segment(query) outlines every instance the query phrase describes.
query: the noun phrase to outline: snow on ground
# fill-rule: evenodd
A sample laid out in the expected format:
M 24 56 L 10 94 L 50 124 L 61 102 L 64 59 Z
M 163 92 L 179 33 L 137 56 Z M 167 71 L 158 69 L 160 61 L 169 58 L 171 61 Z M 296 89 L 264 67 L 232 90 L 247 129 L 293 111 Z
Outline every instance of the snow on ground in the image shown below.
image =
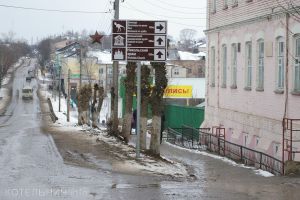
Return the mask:
M 178 177 L 186 177 L 188 174 L 184 165 L 180 163 L 168 160 L 163 161 L 162 159 L 155 159 L 149 156 L 142 153 L 140 154 L 140 158 L 136 159 L 135 146 L 127 145 L 119 141 L 115 138 L 108 135 L 105 128 L 93 129 L 87 126 L 83 126 L 82 131 L 88 133 L 89 137 L 92 136 L 96 139 L 104 142 L 110 145 L 121 149 L 122 152 L 125 152 L 126 156 L 118 154 L 117 156 L 125 158 L 121 164 L 121 167 L 129 169 L 133 171 L 136 170 L 140 171 L 149 172 L 156 174 L 168 175 Z
M 274 176 L 274 175 L 266 171 L 259 169 L 258 171 L 256 168 L 247 166 L 243 164 L 239 164 L 232 160 L 228 159 L 228 158 L 216 155 L 203 151 L 187 149 L 167 142 L 164 143 L 166 144 L 175 148 L 176 148 L 193 153 L 202 155 L 210 157 L 215 159 L 222 160 L 222 161 L 234 166 L 241 167 L 249 169 L 253 169 L 255 173 L 255 174 L 260 175 L 265 177 L 269 177 Z
M 59 102 L 58 97 L 54 98 L 54 97 L 50 92 L 46 91 L 47 85 L 40 83 L 41 91 L 40 93 L 47 98 L 50 98 L 52 103 L 53 109 L 58 119 L 53 126 L 58 128 L 67 132 L 79 131 L 86 135 L 87 139 L 91 139 L 96 141 L 100 140 L 112 146 L 120 149 L 123 154 L 116 152 L 116 156 L 122 158 L 122 162 L 120 162 L 120 168 L 124 169 L 128 169 L 128 171 L 142 171 L 146 173 L 153 173 L 159 175 L 168 175 L 178 177 L 187 177 L 188 175 L 186 168 L 183 164 L 177 162 L 162 160 L 164 159 L 155 159 L 142 153 L 139 159 L 136 159 L 135 149 L 133 146 L 127 145 L 118 140 L 114 137 L 108 136 L 106 128 L 102 127 L 98 129 L 94 129 L 86 125 L 82 126 L 77 126 L 77 112 L 76 108 L 73 108 L 70 113 L 70 122 L 66 121 L 67 106 L 66 99 L 61 98 L 61 112 L 58 112 Z M 40 80 L 44 79 L 40 76 L 38 76 Z

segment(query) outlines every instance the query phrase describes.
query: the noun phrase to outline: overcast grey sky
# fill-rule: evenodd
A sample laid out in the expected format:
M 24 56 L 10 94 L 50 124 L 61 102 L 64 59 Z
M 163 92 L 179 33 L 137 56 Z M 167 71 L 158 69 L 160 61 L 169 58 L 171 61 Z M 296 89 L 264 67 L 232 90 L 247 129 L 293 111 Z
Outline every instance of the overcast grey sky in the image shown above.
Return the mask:
M 12 31 L 16 33 L 16 38 L 23 38 L 31 42 L 32 38 L 34 42 L 39 39 L 55 34 L 59 34 L 68 30 L 80 31 L 84 29 L 91 31 L 103 31 L 110 35 L 111 29 L 111 20 L 113 17 L 113 11 L 110 13 L 84 14 L 80 13 L 64 13 L 28 10 L 12 8 L 0 7 L 0 33 L 5 33 Z M 168 34 L 178 38 L 180 30 L 185 28 L 189 28 L 197 30 L 199 36 L 203 35 L 202 31 L 205 30 L 206 19 L 206 0 L 126 0 L 123 2 L 120 0 L 120 19 L 153 20 L 161 19 L 162 20 L 168 20 Z M 113 6 L 110 2 L 114 0 L 0 0 L 0 5 L 5 5 L 49 9 L 70 10 L 89 11 L 104 12 L 112 10 Z

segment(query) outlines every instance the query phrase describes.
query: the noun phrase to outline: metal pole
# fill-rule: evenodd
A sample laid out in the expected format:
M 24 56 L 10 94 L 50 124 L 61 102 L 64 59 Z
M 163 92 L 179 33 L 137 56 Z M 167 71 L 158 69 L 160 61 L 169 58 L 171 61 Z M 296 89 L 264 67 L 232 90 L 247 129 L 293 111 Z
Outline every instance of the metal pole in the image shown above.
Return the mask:
M 70 120 L 70 73 L 71 73 L 69 68 L 68 73 L 68 89 L 67 104 L 67 122 L 71 121 Z
M 79 59 L 80 63 L 80 76 L 79 89 L 81 88 L 82 84 L 82 47 L 80 44 L 80 61 Z
M 110 114 L 112 114 L 113 124 L 113 132 L 116 133 L 118 129 L 118 93 L 118 87 L 119 63 L 118 61 L 114 61 L 113 64 L 113 83 L 115 98 L 113 104 L 113 113 Z M 115 12 L 114 15 L 114 19 L 119 19 L 119 0 L 115 0 L 114 5 Z
M 136 142 L 136 158 L 139 158 L 140 156 L 140 120 L 141 102 L 141 62 L 137 62 L 137 116 L 136 131 L 137 135 Z
M 59 112 L 61 112 L 61 66 L 59 66 Z

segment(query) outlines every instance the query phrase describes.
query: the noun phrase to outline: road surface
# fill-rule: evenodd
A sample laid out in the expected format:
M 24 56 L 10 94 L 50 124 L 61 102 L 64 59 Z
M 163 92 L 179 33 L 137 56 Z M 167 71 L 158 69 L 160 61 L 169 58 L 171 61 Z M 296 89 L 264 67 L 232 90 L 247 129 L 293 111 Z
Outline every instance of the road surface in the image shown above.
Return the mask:
M 33 200 L 38 199 L 65 199 L 74 200 L 103 199 L 157 200 L 162 199 L 249 199 L 300 199 L 300 181 L 296 178 L 281 178 L 277 177 L 265 178 L 254 174 L 252 170 L 235 167 L 216 159 L 179 150 L 166 144 L 162 144 L 162 155 L 183 162 L 193 171 L 193 177 L 182 180 L 173 179 L 169 177 L 145 175 L 140 175 L 132 173 L 122 173 L 112 169 L 113 152 L 108 146 L 96 144 L 77 136 L 70 134 L 48 134 L 43 127 L 42 116 L 39 99 L 36 92 L 38 84 L 35 79 L 30 83 L 35 89 L 33 101 L 23 101 L 18 93 L 26 83 L 25 78 L 29 67 L 23 66 L 16 71 L 13 83 L 13 95 L 12 100 L 4 116 L 0 117 L 0 200 L 21 199 Z M 96 159 L 91 163 L 91 158 Z M 30 63 L 34 65 L 35 61 Z

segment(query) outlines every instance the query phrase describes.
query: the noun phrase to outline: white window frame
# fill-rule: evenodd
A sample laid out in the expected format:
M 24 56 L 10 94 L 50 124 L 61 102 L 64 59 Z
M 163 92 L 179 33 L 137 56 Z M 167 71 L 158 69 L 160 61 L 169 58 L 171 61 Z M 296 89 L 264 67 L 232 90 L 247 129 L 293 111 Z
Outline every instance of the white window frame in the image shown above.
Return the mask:
M 231 59 L 232 57 L 231 62 L 231 88 L 233 89 L 237 88 L 237 43 L 233 43 L 231 46 L 232 50 L 231 51 L 231 56 L 232 54 Z
M 265 55 L 264 50 L 265 49 L 264 45 L 264 41 L 265 40 L 261 39 L 257 41 L 257 85 L 256 90 L 259 91 L 263 91 L 264 89 L 264 59 Z
M 223 44 L 222 47 L 222 83 L 221 87 L 226 88 L 227 78 L 227 48 L 226 44 Z
M 252 67 L 253 69 L 252 64 L 252 42 L 248 41 L 247 43 L 246 41 L 245 47 L 245 51 L 246 57 L 245 55 L 246 61 L 246 77 L 245 81 L 246 79 L 245 89 L 246 89 L 250 90 L 252 86 Z
M 284 38 L 282 37 L 278 37 L 276 43 L 276 68 L 277 66 L 276 73 L 276 90 L 281 91 L 285 90 L 284 89 L 284 76 L 285 60 L 285 47 Z
M 216 54 L 215 49 L 215 47 L 211 47 L 211 78 L 210 76 L 211 80 L 211 87 L 214 87 L 215 85 L 215 76 L 216 78 L 215 73 L 215 62 L 216 64 L 215 60 L 216 62 L 215 56 L 216 58 L 215 54 L 216 56 L 215 52 Z
M 296 35 L 294 39 L 295 45 L 295 56 L 294 65 L 293 86 L 293 92 L 299 94 L 300 94 L 300 35 Z
M 216 11 L 217 0 L 211 0 L 211 13 L 215 13 Z

